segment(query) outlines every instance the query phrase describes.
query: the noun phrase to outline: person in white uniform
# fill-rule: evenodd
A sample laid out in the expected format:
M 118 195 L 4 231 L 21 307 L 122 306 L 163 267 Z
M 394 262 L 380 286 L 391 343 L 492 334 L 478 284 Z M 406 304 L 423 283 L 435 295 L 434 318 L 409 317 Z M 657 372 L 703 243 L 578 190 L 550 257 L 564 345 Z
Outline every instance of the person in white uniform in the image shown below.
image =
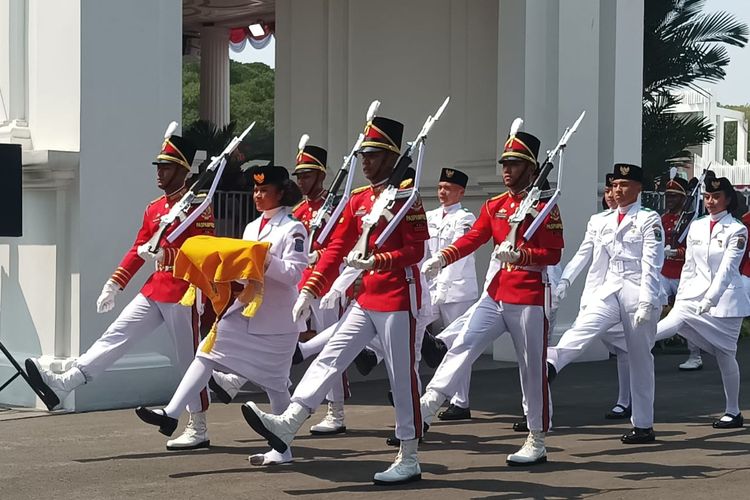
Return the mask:
M 454 242 L 470 230 L 477 218 L 460 204 L 469 178 L 466 174 L 454 168 L 442 168 L 438 186 L 438 196 L 441 206 L 426 213 L 430 233 L 429 254 L 434 255 Z M 479 297 L 474 255 L 472 254 L 452 265 L 446 267 L 428 284 L 432 306 L 432 315 L 427 320 L 428 324 L 439 321 L 445 328 L 468 310 Z M 471 418 L 469 398 L 470 375 L 462 380 L 447 409 L 437 414 L 440 420 L 458 420 Z M 457 336 L 454 329 L 443 335 L 438 333 L 437 337 L 449 348 Z
M 282 412 L 289 404 L 289 371 L 299 333 L 305 326 L 304 321 L 292 321 L 291 312 L 298 294 L 296 286 L 307 263 L 307 232 L 302 224 L 291 216 L 291 208 L 302 198 L 299 189 L 291 180 L 285 166 L 258 166 L 253 170 L 254 187 L 253 196 L 256 208 L 262 215 L 247 226 L 243 234 L 243 240 L 271 243 L 265 262 L 263 301 L 253 318 L 242 315 L 245 305 L 236 300 L 219 321 L 214 346 L 204 353 L 205 339 L 168 405 L 162 409 L 137 408 L 136 413 L 144 422 L 158 426 L 161 433 L 170 436 L 174 431 L 186 401 L 207 384 L 214 371 L 232 373 L 243 377 L 263 389 L 269 397 L 271 409 L 276 413 Z M 252 465 L 269 465 L 293 461 L 290 448 L 281 453 L 272 450 L 264 454 L 253 455 L 248 458 Z M 182 436 L 170 443 L 173 448 L 199 440 L 200 436 Z
M 664 258 L 663 231 L 659 214 L 641 207 L 640 196 L 643 176 L 641 167 L 621 163 L 614 165 L 613 190 L 618 209 L 605 216 L 606 222 L 600 233 L 603 263 L 607 269 L 589 302 L 570 330 L 564 334 L 576 338 L 594 338 L 603 334 L 621 322 L 624 334 L 624 345 L 619 347 L 628 352 L 633 430 L 622 436 L 621 441 L 626 444 L 646 443 L 655 440 L 653 425 L 654 371 L 652 350 L 660 311 L 664 303 L 659 277 Z M 566 347 L 549 351 L 550 379 L 554 378 L 558 368 L 578 356 L 585 345 L 578 342 Z
M 588 222 L 583 241 L 563 271 L 560 281 L 555 290 L 554 302 L 558 304 L 564 300 L 571 285 L 590 261 L 590 266 L 585 278 L 584 288 L 580 300 L 579 318 L 582 314 L 603 282 L 607 271 L 608 261 L 602 252 L 601 233 L 607 224 L 607 217 L 617 208 L 612 187 L 613 174 L 609 172 L 606 176 L 602 205 L 603 211 L 592 215 Z M 618 398 L 613 408 L 605 414 L 605 418 L 610 419 L 631 418 L 629 361 L 621 325 L 617 325 L 604 335 L 599 336 L 596 332 L 585 332 L 574 329 L 567 331 L 559 340 L 557 345 L 548 349 L 548 359 L 558 372 L 573 359 L 565 359 L 566 354 L 577 357 L 579 351 L 576 347 L 581 348 L 598 336 L 610 352 L 616 355 L 618 376 Z
M 724 415 L 712 423 L 714 428 L 738 428 L 743 426 L 743 419 L 739 407 L 740 372 L 736 357 L 737 343 L 743 318 L 750 315 L 750 301 L 745 291 L 739 267 L 747 245 L 748 230 L 742 222 L 733 218 L 731 214 L 737 203 L 735 190 L 727 178 L 706 178 L 703 199 L 708 215 L 695 220 L 689 228 L 684 265 L 674 307 L 665 318 L 658 323 L 656 339 L 668 338 L 678 332 L 705 352 L 715 356 L 722 378 L 726 402 Z

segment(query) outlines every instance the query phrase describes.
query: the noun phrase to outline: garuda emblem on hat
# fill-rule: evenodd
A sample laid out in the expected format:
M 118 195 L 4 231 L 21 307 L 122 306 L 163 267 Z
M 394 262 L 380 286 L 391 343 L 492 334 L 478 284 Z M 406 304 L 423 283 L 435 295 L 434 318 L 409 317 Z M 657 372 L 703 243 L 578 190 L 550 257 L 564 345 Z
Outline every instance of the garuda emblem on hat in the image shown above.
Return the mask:
M 445 173 L 447 178 L 452 178 L 455 172 L 453 171 L 455 170 L 447 169 L 446 169 Z
M 629 174 L 630 168 L 629 166 L 622 165 L 619 167 L 620 173 L 621 175 L 626 176 Z
M 713 188 L 715 189 L 719 189 L 720 185 L 721 184 L 719 180 L 713 180 L 711 183 Z
M 265 175 L 262 173 L 257 173 L 253 175 L 254 180 L 256 184 L 263 184 L 263 183 L 265 179 Z

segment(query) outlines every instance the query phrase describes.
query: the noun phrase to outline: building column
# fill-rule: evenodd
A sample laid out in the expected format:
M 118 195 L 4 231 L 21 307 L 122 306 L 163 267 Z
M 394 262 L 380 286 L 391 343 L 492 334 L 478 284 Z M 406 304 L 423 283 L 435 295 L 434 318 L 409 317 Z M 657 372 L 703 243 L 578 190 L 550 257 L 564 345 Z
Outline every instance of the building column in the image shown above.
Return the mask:
M 201 50 L 200 65 L 200 93 L 199 114 L 201 119 L 209 121 L 218 127 L 222 127 L 230 123 L 229 66 L 229 29 L 222 27 L 204 26 L 200 33 Z
M 747 120 L 739 119 L 737 122 L 737 164 L 743 164 L 747 163 L 748 137 L 748 129 L 747 131 L 748 124 Z

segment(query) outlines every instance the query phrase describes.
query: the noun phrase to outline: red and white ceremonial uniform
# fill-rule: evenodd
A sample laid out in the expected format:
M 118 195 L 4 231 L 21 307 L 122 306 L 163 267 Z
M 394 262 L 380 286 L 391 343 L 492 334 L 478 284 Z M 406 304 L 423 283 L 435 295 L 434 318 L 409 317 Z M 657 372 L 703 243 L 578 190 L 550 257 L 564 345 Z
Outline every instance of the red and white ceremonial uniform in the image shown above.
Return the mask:
M 546 358 L 548 325 L 544 309 L 546 288 L 546 267 L 559 263 L 563 246 L 562 222 L 558 208 L 554 207 L 529 242 L 522 243 L 522 235 L 532 220 L 529 216 L 518 228 L 515 244 L 521 254 L 519 262 L 502 267 L 492 280 L 485 294 L 469 309 L 470 315 L 463 329 L 440 365 L 427 388 L 448 397 L 454 394 L 461 380 L 466 379 L 473 363 L 489 344 L 505 332 L 510 332 L 518 359 L 522 388 L 528 404 L 528 426 L 531 431 L 547 431 L 549 427 L 549 395 L 546 370 Z M 482 208 L 478 220 L 467 233 L 441 252 L 448 265 L 470 254 L 492 238 L 496 245 L 504 242 L 511 228 L 508 219 L 517 209 L 526 193 L 514 194 L 507 192 L 487 201 Z M 542 210 L 544 203 L 540 202 L 538 209 Z
M 396 412 L 396 437 L 401 440 L 410 440 L 420 437 L 422 433 L 415 346 L 416 312 L 419 307 L 420 288 L 417 265 L 423 257 L 425 242 L 429 237 L 424 209 L 419 199 L 383 245 L 373 251 L 375 265 L 372 270 L 364 271 L 361 282 L 355 291 L 354 301 L 344 314 L 333 336 L 307 371 L 294 392 L 291 400 L 313 411 L 321 403 L 334 377 L 338 377 L 368 343 L 377 336 L 382 343 Z M 326 249 L 303 288 L 320 298 L 337 278 L 342 260 L 354 247 L 362 230 L 362 217 L 369 212 L 381 188 L 373 185 L 353 191 Z M 388 224 L 382 217 L 370 235 L 369 248 L 375 248 L 374 242 Z M 392 210 L 396 214 L 402 202 L 397 201 Z
M 676 247 L 678 252 L 675 257 L 665 257 L 664 263 L 661 273 L 662 288 L 668 297 L 673 297 L 676 295 L 683 266 L 685 262 L 685 251 L 686 245 L 684 241 Z M 665 213 L 661 218 L 666 244 L 677 242 L 680 235 L 675 234 L 676 229 L 675 226 L 679 218 L 679 214 Z
M 188 287 L 188 283 L 173 276 L 172 267 L 179 248 L 186 239 L 195 235 L 214 235 L 214 217 L 210 206 L 200 217 L 173 242 L 161 241 L 165 260 L 157 264 L 155 272 L 150 276 L 137 295 L 124 309 L 106 331 L 74 364 L 85 376 L 87 381 L 93 380 L 125 354 L 132 344 L 148 336 L 162 324 L 166 325 L 176 347 L 176 364 L 182 376 L 190 364 L 200 341 L 199 334 L 199 318 L 196 308 L 180 305 L 180 301 Z M 145 261 L 137 254 L 138 247 L 146 243 L 158 229 L 160 220 L 186 192 L 185 188 L 168 196 L 163 196 L 151 202 L 146 208 L 142 225 L 132 246 L 120 262 L 111 279 L 124 289 Z M 205 389 L 187 404 L 191 412 L 204 410 L 209 405 Z M 174 224 L 166 233 L 168 235 L 178 224 Z

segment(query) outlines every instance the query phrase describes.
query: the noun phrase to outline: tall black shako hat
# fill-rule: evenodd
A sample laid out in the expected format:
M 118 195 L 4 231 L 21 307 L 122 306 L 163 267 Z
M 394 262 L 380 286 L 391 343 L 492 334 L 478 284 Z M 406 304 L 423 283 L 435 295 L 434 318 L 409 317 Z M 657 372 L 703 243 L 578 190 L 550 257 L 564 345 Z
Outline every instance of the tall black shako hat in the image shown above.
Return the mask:
M 540 140 L 532 134 L 518 130 L 514 135 L 509 136 L 505 143 L 504 148 L 498 163 L 502 164 L 505 160 L 514 160 L 519 159 L 526 160 L 535 165 L 537 164 L 537 158 L 540 146 Z
M 379 116 L 375 116 L 366 126 L 364 132 L 364 139 L 358 153 L 371 152 L 376 152 L 382 150 L 387 150 L 399 154 L 401 146 L 403 134 L 403 124 L 397 121 L 387 118 Z
M 154 165 L 174 163 L 186 168 L 189 172 L 196 152 L 196 148 L 191 141 L 182 137 L 175 135 L 170 135 L 163 143 L 161 151 L 153 163 Z
M 688 181 L 681 177 L 676 177 L 669 180 L 666 185 L 665 193 L 669 193 L 681 195 L 686 196 L 688 192 Z
M 468 176 L 464 173 L 456 169 L 452 168 L 442 168 L 439 182 L 446 182 L 455 184 L 465 188 L 468 182 Z
M 642 168 L 636 165 L 624 163 L 617 163 L 614 165 L 613 176 L 613 180 L 630 180 L 642 183 L 643 181 L 643 173 Z
M 269 165 L 255 166 L 252 172 L 252 176 L 255 186 L 276 185 L 281 185 L 285 181 L 289 179 L 289 174 L 286 168 L 282 166 Z
M 319 171 L 326 172 L 327 155 L 327 151 L 321 147 L 310 145 L 305 145 L 303 149 L 298 152 L 295 168 L 292 175 L 295 175 L 301 172 L 312 171 Z

